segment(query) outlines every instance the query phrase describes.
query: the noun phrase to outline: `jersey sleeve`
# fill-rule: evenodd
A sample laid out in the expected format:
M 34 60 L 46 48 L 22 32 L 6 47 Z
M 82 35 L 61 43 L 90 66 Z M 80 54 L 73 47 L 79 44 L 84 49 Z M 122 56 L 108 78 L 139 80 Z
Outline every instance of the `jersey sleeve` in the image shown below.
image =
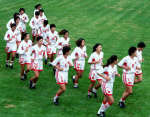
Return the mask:
M 18 48 L 17 53 L 21 55 L 25 53 L 25 49 L 23 48 L 23 44 L 21 42 Z
M 27 23 L 29 22 L 29 19 L 27 14 L 25 14 L 25 18 L 24 22 Z
M 118 67 L 119 65 L 120 67 L 127 64 L 126 62 L 126 58 L 125 57 L 118 63 Z
M 74 66 L 73 65 L 72 57 L 70 56 L 68 56 L 68 61 L 70 66 Z
M 10 35 L 8 30 L 5 34 L 4 39 L 4 40 L 8 41 L 10 39 Z
M 95 62 L 95 57 L 94 59 L 93 54 L 91 54 L 88 60 L 88 63 Z
M 44 56 L 46 60 L 47 58 L 47 53 L 45 45 L 44 47 Z
M 59 63 L 60 59 L 60 57 L 56 57 L 56 58 L 52 63 L 53 66 L 55 66 Z
M 30 21 L 29 26 L 33 29 L 35 29 L 35 24 L 34 19 L 33 17 Z

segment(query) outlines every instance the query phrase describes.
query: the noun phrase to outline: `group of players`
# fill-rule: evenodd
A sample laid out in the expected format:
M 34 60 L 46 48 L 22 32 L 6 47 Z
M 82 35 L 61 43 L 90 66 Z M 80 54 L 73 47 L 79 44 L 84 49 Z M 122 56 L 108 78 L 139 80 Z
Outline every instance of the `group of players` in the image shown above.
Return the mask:
M 59 97 L 64 93 L 66 89 L 66 85 L 68 82 L 68 75 L 69 67 L 74 66 L 76 73 L 72 78 L 74 88 L 79 88 L 78 84 L 79 80 L 82 76 L 85 66 L 85 59 L 88 57 L 86 51 L 85 41 L 83 38 L 79 38 L 76 42 L 76 46 L 70 55 L 71 46 L 69 42 L 70 40 L 69 36 L 69 32 L 65 28 L 58 33 L 56 30 L 56 24 L 50 24 L 50 26 L 42 8 L 41 4 L 37 4 L 35 7 L 34 13 L 32 18 L 29 23 L 29 19 L 25 11 L 24 7 L 19 9 L 19 13 L 15 13 L 12 19 L 11 18 L 7 25 L 8 30 L 5 35 L 4 40 L 6 40 L 6 48 L 5 50 L 7 55 L 6 62 L 6 67 L 13 69 L 13 63 L 16 55 L 19 55 L 19 62 L 21 67 L 20 78 L 22 80 L 27 80 L 27 74 L 30 70 L 34 71 L 34 76 L 30 78 L 30 82 L 29 87 L 31 89 L 35 89 L 37 81 L 39 77 L 40 73 L 43 69 L 43 60 L 45 60 L 45 64 L 48 64 L 49 66 L 53 66 L 53 70 L 55 74 L 56 81 L 59 86 L 59 89 L 53 99 L 54 104 L 57 105 L 59 104 Z M 100 117 L 105 117 L 105 110 L 112 105 L 114 101 L 113 95 L 113 86 L 116 76 L 120 78 L 120 74 L 118 73 L 117 66 L 123 69 L 123 73 L 122 77 L 124 85 L 125 85 L 125 89 L 120 99 L 119 104 L 120 108 L 125 108 L 125 101 L 128 96 L 132 93 L 132 88 L 134 84 L 142 81 L 142 69 L 141 65 L 144 59 L 142 57 L 142 51 L 146 46 L 144 42 L 139 42 L 136 47 L 130 47 L 128 51 L 128 55 L 125 57 L 118 63 L 118 58 L 116 55 L 112 55 L 107 61 L 107 62 L 104 66 L 103 61 L 104 54 L 102 50 L 102 44 L 96 43 L 93 47 L 93 54 L 92 52 L 89 58 L 87 63 L 91 65 L 89 76 L 90 82 L 88 90 L 88 98 L 90 99 L 92 96 L 97 97 L 97 90 L 101 87 L 104 97 L 103 101 L 98 111 L 97 115 Z M 32 42 L 30 39 L 30 34 L 26 32 L 26 26 L 28 22 L 32 30 Z M 56 58 L 54 58 L 56 54 Z

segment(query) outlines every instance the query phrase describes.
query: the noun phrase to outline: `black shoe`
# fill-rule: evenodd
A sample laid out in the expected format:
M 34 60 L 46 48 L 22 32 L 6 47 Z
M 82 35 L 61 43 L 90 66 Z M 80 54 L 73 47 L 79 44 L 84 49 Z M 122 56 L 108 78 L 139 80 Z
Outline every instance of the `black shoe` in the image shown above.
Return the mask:
M 121 107 L 119 108 L 125 108 L 125 103 L 123 102 L 119 102 L 119 104 L 117 104 Z
M 35 89 L 37 87 L 33 86 L 33 82 L 30 80 L 29 88 L 31 89 Z
M 5 67 L 6 65 L 6 69 L 7 68 L 10 66 L 6 63 Z
M 97 93 L 96 93 L 92 91 L 93 95 L 94 93 L 94 98 L 97 98 Z
M 45 63 L 47 66 L 47 59 L 45 59 Z
M 16 54 L 16 58 L 19 58 L 19 54 Z
M 12 69 L 13 69 L 13 65 L 8 66 Z
M 100 112 L 101 113 L 96 115 L 99 117 L 105 117 L 105 112 Z
M 72 75 L 72 79 L 73 85 L 75 82 L 75 77 L 74 79 Z
M 26 79 L 23 77 L 21 77 L 20 80 L 24 81 Z
M 90 95 L 88 95 L 88 99 L 91 99 L 93 97 Z
M 28 79 L 27 78 L 27 75 L 25 71 L 24 73 L 24 80 Z
M 54 75 L 55 75 L 56 69 L 54 67 L 53 70 Z
M 54 104 L 57 105 L 59 105 L 59 99 L 58 97 L 55 101 L 54 99 Z
M 79 86 L 75 86 L 74 84 L 73 88 L 79 88 Z

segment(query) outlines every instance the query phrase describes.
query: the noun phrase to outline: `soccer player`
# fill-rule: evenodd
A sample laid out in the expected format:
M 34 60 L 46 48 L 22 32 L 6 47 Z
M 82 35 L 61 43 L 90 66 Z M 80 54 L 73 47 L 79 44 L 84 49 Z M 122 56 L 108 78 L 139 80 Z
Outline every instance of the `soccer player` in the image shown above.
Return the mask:
M 50 60 L 49 65 L 51 65 L 51 61 L 52 63 L 54 59 L 54 55 L 56 54 L 56 43 L 59 38 L 58 32 L 56 30 L 56 25 L 54 24 L 50 24 L 50 30 L 47 34 L 47 43 L 48 43 L 47 47 L 47 51 L 48 57 Z
M 35 13 L 35 17 L 32 17 L 31 21 L 30 19 L 30 24 L 29 24 L 32 29 L 32 34 L 33 40 L 32 41 L 34 44 L 35 39 L 38 35 L 38 30 L 40 25 L 39 24 L 39 12 L 37 10 Z
M 53 100 L 54 104 L 57 105 L 59 104 L 59 100 L 58 102 L 60 95 L 61 97 L 62 93 L 64 93 L 66 89 L 66 85 L 68 82 L 68 71 L 70 66 L 74 66 L 73 65 L 72 61 L 69 55 L 70 54 L 70 50 L 71 48 L 67 46 L 64 46 L 62 52 L 63 50 L 63 55 L 57 57 L 52 63 L 52 65 L 56 68 L 56 72 L 55 77 L 56 77 L 56 81 L 60 88 L 59 89 L 56 94 L 56 95 Z
M 50 27 L 48 23 L 48 20 L 44 20 L 42 27 L 41 25 L 38 31 L 38 35 L 43 37 L 43 42 L 46 47 L 47 44 L 47 34 L 49 33 L 50 29 Z
M 6 48 L 5 48 L 7 56 L 6 61 L 6 67 L 10 67 L 12 69 L 13 68 L 13 64 L 15 57 L 17 49 L 17 43 L 16 45 L 17 41 L 17 38 L 16 25 L 14 22 L 12 25 L 11 23 L 11 29 L 8 30 L 5 35 L 4 40 L 6 40 L 7 41 Z M 10 61 L 10 56 L 12 53 L 12 57 Z
M 141 65 L 144 60 L 142 56 L 142 54 L 143 50 L 146 46 L 144 42 L 139 42 L 137 46 L 137 51 L 136 55 L 137 53 L 137 58 L 139 66 L 141 70 L 136 70 L 134 83 L 138 83 L 142 81 L 142 70 Z
M 41 11 L 39 10 L 42 9 L 42 5 L 40 4 L 36 4 L 38 5 L 35 5 L 34 15 L 35 17 L 35 12 L 37 11 Z M 46 15 L 44 13 L 43 11 L 43 15 Z
M 88 89 L 88 98 L 91 98 L 92 97 L 92 93 L 93 93 L 95 98 L 97 97 L 97 89 L 101 86 L 102 80 L 102 79 L 98 74 L 97 76 L 97 71 L 102 68 L 103 63 L 103 59 L 104 53 L 102 51 L 102 44 L 98 43 L 96 44 L 95 44 L 93 48 L 93 52 L 90 57 L 88 61 L 89 64 L 91 64 L 90 75 L 89 73 L 89 78 L 91 82 Z M 98 82 L 98 83 L 94 88 L 94 86 L 97 80 Z
M 15 19 L 18 15 L 19 17 L 19 13 L 14 13 L 13 18 L 8 21 L 7 26 L 6 24 L 7 29 L 11 29 L 11 24 L 15 23 Z
M 37 44 L 36 44 L 32 47 L 32 51 L 31 55 L 32 53 L 31 64 L 31 68 L 34 72 L 34 76 L 30 79 L 30 84 L 29 88 L 31 89 L 35 89 L 37 81 L 39 77 L 41 71 L 43 71 L 43 57 L 44 55 L 45 59 L 47 59 L 46 48 L 43 44 L 43 37 L 39 36 L 37 38 Z
M 77 46 L 73 51 L 71 55 L 72 59 L 74 59 L 74 68 L 76 71 L 76 75 L 73 76 L 72 81 L 73 79 L 74 88 L 78 88 L 78 82 L 79 78 L 81 78 L 84 71 L 85 63 L 85 58 L 87 58 L 86 48 L 85 44 L 85 40 L 82 38 L 81 38 L 77 40 L 76 43 Z
M 42 26 L 45 19 L 46 21 L 47 19 L 48 18 L 44 15 L 42 14 L 44 14 L 44 10 L 42 9 L 39 10 L 40 15 L 39 13 L 39 17 L 40 23 L 39 21 L 40 24 L 38 25 Z
M 132 88 L 134 84 L 134 81 L 136 69 L 140 70 L 139 66 L 137 62 L 136 55 L 136 51 L 137 51 L 136 47 L 130 47 L 128 51 L 128 56 L 124 57 L 118 64 L 119 67 L 123 69 L 123 77 L 122 75 L 123 82 L 125 86 L 125 91 L 124 91 L 120 100 L 119 103 L 120 108 L 124 108 L 125 106 L 125 101 L 127 97 L 131 94 L 132 94 Z
M 105 111 L 114 103 L 114 99 L 112 93 L 113 95 L 113 85 L 115 80 L 115 76 L 121 77 L 120 76 L 120 74 L 118 74 L 117 66 L 117 62 L 118 60 L 116 55 L 112 55 L 107 61 L 107 63 L 104 67 L 104 70 L 103 68 L 98 70 L 97 73 L 97 74 L 103 78 L 102 82 L 102 86 L 101 86 L 103 94 L 104 94 L 104 98 L 100 108 L 99 109 L 97 115 L 100 117 L 105 117 Z
M 29 21 L 28 15 L 25 13 L 25 9 L 24 8 L 20 8 L 19 10 L 19 14 L 21 15 L 19 15 L 21 23 L 22 29 L 22 37 L 23 35 L 26 31 L 26 25 Z
M 58 40 L 56 46 L 57 44 L 57 50 L 58 48 L 57 55 L 58 56 L 59 56 L 63 54 L 62 51 L 63 47 L 66 46 L 70 46 L 69 42 L 70 40 L 69 35 L 69 31 L 65 29 L 64 29 L 60 31 L 59 34 L 59 35 L 63 37 L 58 38 L 60 39 Z
M 27 74 L 31 69 L 31 55 L 32 45 L 32 41 L 30 39 L 30 35 L 28 33 L 24 33 L 22 42 L 21 42 L 17 51 L 17 52 L 20 56 L 19 57 L 19 61 L 21 68 L 21 73 L 20 74 L 21 80 L 26 80 L 27 76 Z M 27 66 L 27 70 L 25 70 L 25 64 Z

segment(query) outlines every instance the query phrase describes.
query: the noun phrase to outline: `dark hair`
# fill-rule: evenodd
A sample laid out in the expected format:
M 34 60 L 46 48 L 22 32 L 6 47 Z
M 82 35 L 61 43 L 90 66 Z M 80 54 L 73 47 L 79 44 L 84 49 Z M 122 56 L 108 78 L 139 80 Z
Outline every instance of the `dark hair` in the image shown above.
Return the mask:
M 16 24 L 16 20 L 21 18 L 18 16 L 17 15 L 14 19 L 14 20 Z
M 36 6 L 35 4 L 35 9 L 37 9 L 40 5 L 41 7 L 41 4 L 37 4 Z
M 43 24 L 46 25 L 48 24 L 48 20 L 44 20 Z
M 36 11 L 35 14 L 37 16 L 39 16 L 40 12 L 39 14 L 39 11 Z
M 25 39 L 26 37 L 29 33 L 24 33 L 22 37 L 22 39 Z
M 54 24 L 50 24 L 50 29 L 54 27 L 56 27 L 56 25 Z
M 138 48 L 145 48 L 146 46 L 147 45 L 143 42 L 139 42 L 137 45 Z
M 17 24 L 13 23 L 11 24 L 11 28 L 14 27 L 16 27 L 16 25 Z
M 40 40 L 44 38 L 42 36 L 38 36 L 37 39 L 38 42 Z
M 39 12 L 44 12 L 44 10 L 42 9 L 40 9 Z
M 136 47 L 130 47 L 128 51 L 128 53 L 130 56 L 136 51 Z
M 118 58 L 116 55 L 112 55 L 107 61 L 106 65 L 103 66 L 106 67 L 115 62 Z
M 19 11 L 19 12 L 24 11 L 25 13 L 25 9 L 24 8 L 20 8 Z
M 76 44 L 79 48 L 81 46 L 82 42 L 84 39 L 83 38 L 79 38 L 76 42 Z
M 98 46 L 103 44 L 99 43 L 96 43 L 93 47 L 93 52 L 95 52 Z
M 69 34 L 68 30 L 64 29 L 60 31 L 59 34 L 60 35 L 64 35 L 68 32 Z
M 68 46 L 64 46 L 62 52 L 63 50 L 63 55 L 64 55 L 72 49 Z
M 13 17 L 14 17 L 15 20 L 15 17 L 19 16 L 19 13 L 14 13 Z

